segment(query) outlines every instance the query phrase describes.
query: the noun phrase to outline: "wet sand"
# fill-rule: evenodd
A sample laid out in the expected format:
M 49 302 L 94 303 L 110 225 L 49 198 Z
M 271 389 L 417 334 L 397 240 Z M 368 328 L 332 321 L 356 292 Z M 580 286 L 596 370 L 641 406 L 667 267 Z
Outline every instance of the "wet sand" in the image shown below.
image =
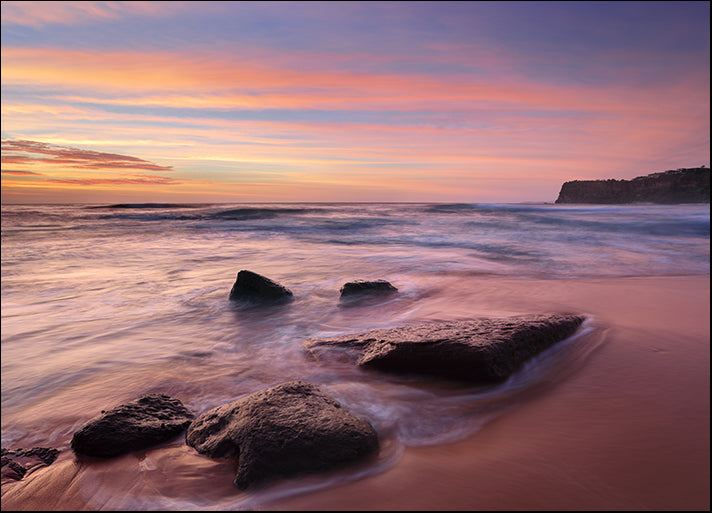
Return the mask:
M 492 285 L 492 305 L 541 304 L 541 311 L 561 310 L 592 314 L 606 339 L 588 358 L 583 366 L 561 383 L 535 391 L 523 405 L 489 423 L 472 437 L 450 444 L 406 449 L 396 464 L 378 474 L 328 488 L 250 506 L 255 509 L 282 510 L 710 510 L 710 278 L 706 276 L 635 278 L 608 280 L 503 281 Z M 175 445 L 104 462 L 80 462 L 66 452 L 51 466 L 2 487 L 2 510 L 57 510 L 138 509 L 182 509 L 186 497 L 199 509 L 222 509 L 238 492 L 231 485 L 233 470 L 230 463 L 207 460 L 185 446 Z M 131 496 L 145 496 L 148 489 L 164 499 L 160 506 L 136 503 Z

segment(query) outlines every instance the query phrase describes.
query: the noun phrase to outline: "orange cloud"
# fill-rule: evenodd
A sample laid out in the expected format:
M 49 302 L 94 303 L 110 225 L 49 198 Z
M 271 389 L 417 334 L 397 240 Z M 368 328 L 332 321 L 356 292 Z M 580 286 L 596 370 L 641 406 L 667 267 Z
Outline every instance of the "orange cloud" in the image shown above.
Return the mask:
M 18 165 L 22 168 L 2 168 L 2 174 L 9 178 L 3 178 L 2 188 L 4 198 L 27 198 L 40 196 L 46 198 L 59 194 L 65 194 L 70 188 L 79 188 L 104 192 L 125 190 L 148 192 L 157 187 L 176 187 L 192 180 L 146 174 L 136 174 L 135 171 L 163 172 L 172 170 L 172 166 L 161 166 L 137 157 L 126 155 L 88 150 L 36 141 L 24 140 L 2 139 L 2 165 Z M 32 171 L 38 166 L 43 172 Z M 99 171 L 106 176 L 95 176 Z
M 137 169 L 148 171 L 171 171 L 172 167 L 158 165 L 136 157 L 54 145 L 40 142 L 23 140 L 10 140 L 4 139 L 2 143 L 2 163 L 21 164 L 55 164 L 72 168 L 96 170 Z M 44 155 L 48 158 L 38 157 L 33 155 Z

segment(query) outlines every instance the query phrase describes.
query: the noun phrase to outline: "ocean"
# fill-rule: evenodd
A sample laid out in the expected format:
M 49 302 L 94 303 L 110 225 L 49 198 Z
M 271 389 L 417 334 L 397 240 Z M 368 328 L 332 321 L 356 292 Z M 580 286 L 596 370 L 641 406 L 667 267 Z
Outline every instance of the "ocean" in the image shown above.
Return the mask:
M 524 280 L 557 281 L 710 274 L 710 205 L 618 205 L 354 203 L 310 204 L 132 204 L 110 205 L 2 205 L 2 448 L 55 447 L 67 452 L 73 432 L 101 411 L 155 391 L 177 397 L 196 414 L 292 378 L 314 382 L 354 414 L 369 420 L 379 434 L 382 448 L 377 460 L 326 476 L 294 481 L 210 504 L 143 491 L 120 506 L 135 509 L 199 509 L 254 508 L 269 500 L 382 471 L 396 463 L 404 447 L 444 444 L 473 434 L 486 423 L 523 403 L 532 391 L 562 383 L 607 337 L 594 318 L 587 320 L 579 334 L 536 357 L 502 385 L 476 387 L 439 380 L 364 371 L 344 363 L 315 361 L 300 346 L 306 338 L 338 335 L 429 321 L 547 313 L 553 306 L 543 298 L 508 295 L 507 284 Z M 258 272 L 292 290 L 294 302 L 265 308 L 236 304 L 227 298 L 239 270 Z M 339 290 L 346 281 L 386 279 L 398 289 L 398 295 L 350 306 L 340 301 Z

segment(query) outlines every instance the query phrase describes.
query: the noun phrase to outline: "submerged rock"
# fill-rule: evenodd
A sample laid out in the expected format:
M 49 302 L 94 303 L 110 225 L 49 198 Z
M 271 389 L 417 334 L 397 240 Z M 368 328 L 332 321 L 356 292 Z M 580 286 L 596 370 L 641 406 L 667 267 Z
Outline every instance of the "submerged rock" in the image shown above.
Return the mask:
M 366 280 L 358 280 L 345 283 L 340 290 L 340 295 L 341 299 L 351 301 L 386 296 L 398 292 L 398 289 L 386 280 L 364 281 Z
M 285 287 L 263 276 L 248 270 L 239 271 L 235 282 L 230 292 L 229 299 L 234 301 L 237 300 L 242 300 L 262 302 L 273 302 L 288 301 L 292 299 L 293 295 L 291 291 Z
M 79 454 L 96 457 L 112 457 L 147 448 L 170 440 L 181 434 L 188 426 L 195 416 L 179 400 L 163 394 L 151 394 L 104 412 L 90 420 L 74 433 L 71 443 L 72 449 Z
M 388 372 L 412 373 L 485 383 L 503 382 L 527 360 L 556 343 L 574 334 L 585 318 L 577 315 L 552 314 L 521 316 L 499 319 L 488 319 L 436 322 L 419 325 L 369 331 L 364 333 L 327 338 L 314 338 L 303 341 L 304 348 L 316 358 L 323 358 L 329 354 L 344 355 L 360 366 Z
M 7 480 L 14 481 L 22 479 L 27 473 L 33 471 L 38 468 L 50 465 L 55 461 L 60 451 L 54 448 L 40 447 L 34 447 L 29 449 L 23 449 L 9 450 L 2 447 L 1 454 L 2 480 Z
M 186 443 L 201 453 L 212 458 L 230 457 L 239 458 L 237 473 L 233 484 L 241 490 L 255 483 L 264 483 L 275 479 L 328 470 L 354 462 L 375 453 L 379 446 L 376 432 L 368 421 L 351 415 L 335 400 L 327 396 L 315 385 L 299 380 L 284 383 L 210 410 L 197 417 L 189 427 L 186 436 Z
M 359 280 L 345 283 L 340 290 L 341 297 L 365 294 L 387 294 L 396 292 L 399 290 L 386 280 L 375 280 L 373 281 Z

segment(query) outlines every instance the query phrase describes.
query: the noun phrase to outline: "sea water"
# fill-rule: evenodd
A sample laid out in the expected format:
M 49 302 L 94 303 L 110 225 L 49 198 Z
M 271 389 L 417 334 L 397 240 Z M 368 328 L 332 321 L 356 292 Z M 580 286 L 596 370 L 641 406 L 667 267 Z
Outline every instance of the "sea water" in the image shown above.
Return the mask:
M 52 446 L 68 451 L 72 433 L 100 411 L 157 391 L 178 398 L 196 414 L 284 381 L 301 379 L 315 383 L 354 414 L 369 420 L 379 433 L 382 449 L 378 460 L 350 477 L 392 466 L 403 447 L 445 443 L 472 434 L 491 419 L 519 405 L 528 391 L 566 378 L 604 338 L 596 335 L 595 320 L 589 319 L 575 337 L 545 352 L 500 386 L 478 387 L 410 376 L 393 376 L 338 363 L 313 360 L 300 343 L 310 337 L 331 336 L 429 321 L 546 313 L 489 298 L 501 280 L 554 280 L 709 274 L 710 205 L 396 204 L 241 204 L 3 205 L 2 218 L 2 447 Z M 289 288 L 295 294 L 292 303 L 266 308 L 249 307 L 227 300 L 238 270 L 257 272 Z M 340 287 L 348 281 L 385 279 L 398 288 L 398 294 L 350 307 L 339 300 Z M 167 502 L 165 497 L 138 497 L 135 506 L 140 509 L 195 508 L 197 504 Z M 253 507 L 243 494 L 235 502 L 211 507 Z M 322 478 L 308 486 L 325 486 L 330 483 Z

